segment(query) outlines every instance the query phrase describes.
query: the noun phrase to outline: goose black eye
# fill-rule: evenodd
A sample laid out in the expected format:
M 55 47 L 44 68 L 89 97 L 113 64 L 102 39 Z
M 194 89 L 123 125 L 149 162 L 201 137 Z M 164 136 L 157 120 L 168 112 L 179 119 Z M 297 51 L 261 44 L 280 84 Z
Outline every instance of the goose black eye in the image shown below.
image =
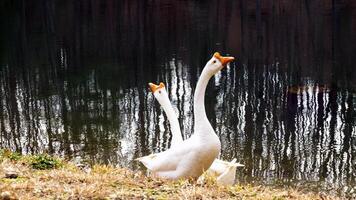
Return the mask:
M 159 91 L 159 94 L 161 94 L 161 91 Z
M 216 60 L 214 60 L 213 62 L 215 65 L 216 61 Z

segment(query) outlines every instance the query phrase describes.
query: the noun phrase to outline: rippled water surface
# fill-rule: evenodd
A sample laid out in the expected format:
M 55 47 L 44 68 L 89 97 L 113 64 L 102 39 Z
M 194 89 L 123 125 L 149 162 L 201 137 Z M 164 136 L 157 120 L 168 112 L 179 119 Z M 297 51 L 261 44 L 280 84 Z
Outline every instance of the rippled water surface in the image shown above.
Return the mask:
M 221 158 L 230 160 L 234 157 L 247 166 L 238 172 L 238 181 L 244 182 L 289 183 L 303 184 L 312 182 L 316 187 L 333 188 L 344 192 L 355 186 L 356 166 L 356 45 L 356 4 L 349 1 L 324 3 L 328 1 L 275 1 L 267 2 L 242 0 L 238 1 L 123 1 L 23 1 L 19 4 L 9 0 L 0 3 L 0 124 L 0 147 L 13 149 L 24 154 L 46 152 L 71 158 L 81 158 L 89 162 L 111 163 L 135 169 L 142 168 L 133 158 L 166 149 L 170 144 L 171 135 L 166 116 L 147 88 L 147 82 L 165 82 L 178 116 L 185 139 L 193 133 L 193 97 L 194 89 L 203 66 L 215 51 L 235 56 L 238 60 L 210 80 L 206 94 L 206 109 L 208 117 L 222 143 Z

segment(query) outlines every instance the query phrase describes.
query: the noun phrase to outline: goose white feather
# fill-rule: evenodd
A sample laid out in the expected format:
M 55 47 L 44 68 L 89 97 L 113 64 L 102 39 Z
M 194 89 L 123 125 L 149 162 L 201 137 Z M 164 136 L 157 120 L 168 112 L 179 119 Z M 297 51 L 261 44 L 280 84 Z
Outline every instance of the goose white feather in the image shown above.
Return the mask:
M 233 185 L 235 182 L 236 173 L 236 169 L 238 165 L 235 164 L 238 164 L 234 162 L 236 162 L 236 159 L 233 159 L 228 165 L 227 163 L 227 167 L 224 167 L 224 169 L 223 173 L 218 176 L 217 179 L 217 183 L 223 185 Z
M 163 82 L 158 85 L 151 83 L 149 83 L 150 88 L 155 98 L 159 102 L 167 116 L 169 122 L 171 127 L 172 136 L 172 140 L 171 142 L 172 146 L 177 145 L 183 141 L 178 119 L 175 113 L 171 103 L 169 99 L 167 91 Z M 237 167 L 241 167 L 245 166 L 236 162 L 236 157 L 230 162 L 224 161 L 216 158 L 208 170 L 207 173 L 216 177 L 217 177 L 217 182 L 224 185 L 230 185 L 234 184 L 235 180 L 235 172 Z M 150 157 L 153 159 L 155 157 Z
M 163 152 L 136 159 L 143 163 L 147 168 L 159 177 L 170 179 L 187 178 L 198 178 L 205 170 L 209 168 L 220 152 L 220 141 L 218 137 L 215 133 L 206 115 L 204 101 L 206 87 L 210 78 L 235 58 L 231 57 L 222 57 L 219 53 L 215 53 L 205 66 L 199 79 L 195 90 L 194 97 L 194 134 L 189 139 L 185 140 Z
M 172 138 L 171 143 L 171 147 L 174 147 L 183 141 L 179 123 L 178 118 L 174 110 L 169 98 L 167 91 L 166 91 L 164 83 L 161 82 L 158 86 L 152 83 L 149 83 L 149 85 L 150 89 L 154 96 L 161 106 L 166 114 L 171 128 Z

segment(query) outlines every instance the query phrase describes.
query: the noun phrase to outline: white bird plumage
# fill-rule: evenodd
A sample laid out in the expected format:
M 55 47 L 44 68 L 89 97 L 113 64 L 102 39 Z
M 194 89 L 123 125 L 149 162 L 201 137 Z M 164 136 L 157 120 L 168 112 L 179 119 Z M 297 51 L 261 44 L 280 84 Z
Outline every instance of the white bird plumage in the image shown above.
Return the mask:
M 152 83 L 149 84 L 151 91 L 156 99 L 162 107 L 167 116 L 169 123 L 170 123 L 172 136 L 171 145 L 172 146 L 178 145 L 183 140 L 179 123 L 177 116 L 174 111 L 173 107 L 170 101 L 165 85 L 161 82 L 158 86 Z M 219 159 L 215 159 L 211 166 L 207 171 L 207 173 L 217 178 L 217 183 L 225 185 L 230 185 L 234 184 L 235 180 L 236 167 L 243 167 L 244 165 L 236 163 L 236 157 L 230 162 L 224 161 Z
M 170 124 L 172 136 L 171 145 L 171 147 L 174 147 L 183 141 L 179 123 L 178 118 L 174 110 L 169 98 L 167 91 L 166 91 L 164 83 L 161 82 L 158 86 L 152 83 L 149 83 L 149 85 L 150 89 L 154 96 L 161 106 L 166 114 L 167 117 Z
M 141 161 L 146 167 L 156 175 L 160 177 L 169 179 L 188 178 L 198 178 L 203 172 L 209 168 L 219 153 L 221 147 L 220 141 L 207 118 L 205 111 L 204 99 L 206 87 L 210 78 L 235 58 L 231 57 L 222 57 L 219 53 L 215 53 L 205 66 L 199 79 L 195 90 L 194 97 L 194 134 L 189 139 L 179 142 L 179 144 L 172 145 L 172 147 L 165 151 L 159 153 L 153 154 L 136 159 Z

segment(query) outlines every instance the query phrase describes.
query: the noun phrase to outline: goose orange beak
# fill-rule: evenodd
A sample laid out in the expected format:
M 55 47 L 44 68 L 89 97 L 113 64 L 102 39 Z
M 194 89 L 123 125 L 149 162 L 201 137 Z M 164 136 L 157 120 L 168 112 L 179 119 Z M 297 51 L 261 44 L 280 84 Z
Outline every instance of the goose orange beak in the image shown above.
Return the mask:
M 229 63 L 235 60 L 235 58 L 233 57 L 224 57 L 219 54 L 221 53 L 215 52 L 214 55 L 214 57 L 218 59 L 222 64 L 224 66 L 225 66 Z
M 152 93 L 155 93 L 155 91 L 161 88 L 164 88 L 165 86 L 163 82 L 162 82 L 158 85 L 152 83 L 148 83 L 149 86 Z

